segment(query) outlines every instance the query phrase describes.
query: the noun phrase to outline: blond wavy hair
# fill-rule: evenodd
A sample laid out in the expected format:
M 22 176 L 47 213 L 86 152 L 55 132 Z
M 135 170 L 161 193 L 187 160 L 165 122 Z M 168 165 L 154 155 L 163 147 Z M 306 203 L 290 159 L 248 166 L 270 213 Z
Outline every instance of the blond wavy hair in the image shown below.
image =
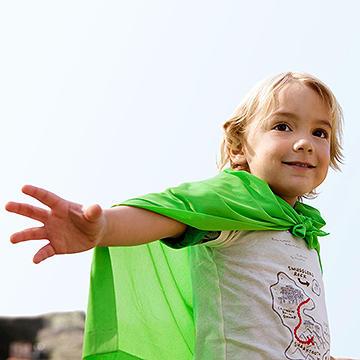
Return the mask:
M 256 119 L 263 120 L 273 111 L 276 106 L 278 93 L 286 86 L 291 83 L 298 83 L 306 85 L 315 91 L 322 99 L 329 108 L 330 118 L 332 129 L 330 140 L 330 166 L 336 170 L 340 170 L 340 165 L 343 161 L 342 146 L 342 125 L 343 119 L 342 110 L 333 93 L 323 82 L 310 74 L 294 72 L 286 72 L 264 80 L 252 89 L 236 109 L 233 115 L 223 124 L 224 134 L 220 151 L 220 157 L 218 161 L 218 167 L 220 171 L 229 164 L 232 169 L 247 170 L 244 166 L 233 161 L 233 154 L 237 153 L 245 143 L 248 126 Z

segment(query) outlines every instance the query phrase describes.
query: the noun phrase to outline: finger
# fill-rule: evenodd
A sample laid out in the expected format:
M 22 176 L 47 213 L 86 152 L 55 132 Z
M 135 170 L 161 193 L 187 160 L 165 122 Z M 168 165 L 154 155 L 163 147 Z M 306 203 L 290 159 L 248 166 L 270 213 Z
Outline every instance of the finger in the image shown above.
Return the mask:
M 64 199 L 51 192 L 44 189 L 40 188 L 30 185 L 24 185 L 22 189 L 22 192 L 36 199 L 45 205 L 51 208 L 52 208 L 59 202 Z
M 35 227 L 33 228 L 29 228 L 24 230 L 20 232 L 15 233 L 10 237 L 10 241 L 15 244 L 21 242 L 31 240 L 40 240 L 47 239 L 47 235 L 46 231 L 44 227 Z
M 102 212 L 102 208 L 97 204 L 93 205 L 92 205 L 86 209 L 85 208 L 84 215 L 84 216 L 88 221 L 93 222 L 97 220 L 101 216 Z
M 29 204 L 13 202 L 8 202 L 5 207 L 7 211 L 11 212 L 37 220 L 44 223 L 47 219 L 48 217 L 49 211 L 46 210 Z
M 33 262 L 36 264 L 38 264 L 46 259 L 55 255 L 55 251 L 51 244 L 49 243 L 43 247 L 37 252 L 33 258 Z

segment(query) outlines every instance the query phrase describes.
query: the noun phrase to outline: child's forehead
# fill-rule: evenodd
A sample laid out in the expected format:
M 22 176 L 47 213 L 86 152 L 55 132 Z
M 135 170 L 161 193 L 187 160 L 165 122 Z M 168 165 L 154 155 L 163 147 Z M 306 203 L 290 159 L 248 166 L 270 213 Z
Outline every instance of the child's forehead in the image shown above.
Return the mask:
M 321 95 L 313 88 L 305 84 L 297 82 L 293 82 L 288 84 L 287 84 L 276 92 L 274 92 L 272 100 L 269 105 L 266 117 L 276 114 L 289 115 L 295 117 L 300 115 L 330 121 L 331 117 L 331 110 L 329 105 Z
M 325 105 L 324 101 L 320 94 L 316 90 L 310 86 L 303 83 L 297 82 L 290 82 L 281 88 L 273 91 L 272 97 L 275 101 L 275 105 L 280 106 L 286 106 L 297 105 L 305 100 L 310 100 L 317 103 L 321 103 Z

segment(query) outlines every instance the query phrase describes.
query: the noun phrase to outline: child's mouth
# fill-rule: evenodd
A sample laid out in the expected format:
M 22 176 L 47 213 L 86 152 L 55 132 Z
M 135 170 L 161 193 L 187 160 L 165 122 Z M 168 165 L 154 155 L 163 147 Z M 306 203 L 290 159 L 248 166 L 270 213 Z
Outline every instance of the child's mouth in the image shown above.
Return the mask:
M 293 161 L 295 162 L 283 162 L 283 164 L 296 167 L 302 168 L 306 168 L 310 169 L 315 168 L 315 166 L 309 163 L 305 162 Z

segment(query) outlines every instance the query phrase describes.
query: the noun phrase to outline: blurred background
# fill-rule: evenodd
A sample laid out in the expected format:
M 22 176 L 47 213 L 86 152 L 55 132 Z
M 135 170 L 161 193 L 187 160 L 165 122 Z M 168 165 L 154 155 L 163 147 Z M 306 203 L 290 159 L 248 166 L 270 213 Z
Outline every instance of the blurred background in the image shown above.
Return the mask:
M 359 357 L 358 340 L 360 317 L 358 304 L 360 295 L 358 257 L 360 246 L 357 231 L 360 198 L 359 142 L 358 92 L 360 76 L 359 3 L 355 1 L 333 1 L 243 0 L 205 1 L 146 0 L 118 1 L 103 0 L 23 1 L 0 1 L 0 148 L 2 168 L 1 175 L 0 277 L 1 281 L 0 315 L 7 319 L 86 310 L 91 252 L 53 258 L 37 266 L 32 263 L 32 256 L 43 242 L 11 245 L 8 240 L 10 234 L 27 226 L 34 226 L 34 222 L 5 212 L 3 206 L 7 200 L 28 201 L 20 192 L 21 185 L 28 183 L 47 188 L 63 197 L 88 205 L 97 202 L 106 207 L 132 196 L 157 191 L 187 181 L 203 179 L 216 174 L 216 161 L 221 135 L 221 126 L 250 88 L 266 76 L 290 70 L 309 72 L 317 76 L 331 87 L 343 107 L 345 119 L 344 138 L 345 163 L 340 173 L 331 171 L 316 200 L 309 203 L 319 208 L 328 223 L 327 228 L 331 235 L 322 239 L 322 257 L 332 340 L 332 354 Z

